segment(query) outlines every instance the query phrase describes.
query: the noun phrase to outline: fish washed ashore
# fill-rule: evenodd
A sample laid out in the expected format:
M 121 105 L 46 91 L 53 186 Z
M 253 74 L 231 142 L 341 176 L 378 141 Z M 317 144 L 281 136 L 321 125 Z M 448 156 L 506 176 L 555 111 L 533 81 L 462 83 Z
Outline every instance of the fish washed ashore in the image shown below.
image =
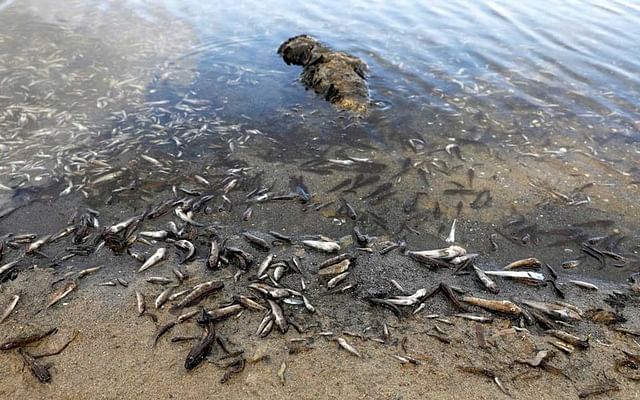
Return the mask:
M 617 398 L 633 398 L 638 377 L 638 284 L 589 283 L 563 276 L 563 269 L 536 258 L 523 258 L 500 269 L 476 263 L 478 252 L 492 251 L 459 241 L 466 225 L 451 226 L 444 238 L 415 236 L 403 241 L 391 237 L 365 217 L 370 212 L 343 200 L 327 205 L 328 188 L 310 190 L 305 180 L 284 170 L 271 171 L 268 163 L 229 161 L 186 162 L 179 182 L 163 181 L 164 190 L 149 191 L 152 181 L 132 189 L 137 199 L 101 206 L 76 195 L 32 203 L 3 218 L 1 299 L 4 318 L 1 338 L 4 382 L 0 393 L 13 396 L 74 397 L 169 396 L 196 398 L 222 389 L 232 397 L 336 397 L 415 398 L 427 392 L 440 398 L 528 397 L 540 393 L 551 398 L 573 398 L 614 391 Z M 587 250 L 604 254 L 606 264 L 632 262 L 629 256 L 596 248 L 595 239 L 584 241 Z M 145 154 L 145 160 L 159 168 L 168 168 L 161 159 Z M 450 390 L 455 383 L 474 390 L 466 394 Z M 496 245 L 503 249 L 505 239 L 498 236 Z
M 436 59 L 408 62 L 424 44 L 395 31 L 384 46 L 403 39 L 398 55 L 363 34 L 358 47 L 327 31 L 311 31 L 328 46 L 305 34 L 280 43 L 305 24 L 268 23 L 288 30 L 255 36 L 237 37 L 237 19 L 216 22 L 211 37 L 232 37 L 228 43 L 195 37 L 189 17 L 157 6 L 140 13 L 79 0 L 65 3 L 64 10 L 38 7 L 38 0 L 24 0 L 0 10 L 0 43 L 11 49 L 0 63 L 0 398 L 233 398 L 357 399 L 637 398 L 640 375 L 640 244 L 637 200 L 640 180 L 635 126 L 624 112 L 601 111 L 602 98 L 623 103 L 610 93 L 578 95 L 574 86 L 568 99 L 580 112 L 565 107 L 560 89 L 557 101 L 535 93 L 547 88 L 496 64 L 501 74 L 466 64 L 463 52 L 449 43 L 428 48 Z M 445 48 L 455 49 L 455 70 L 440 69 Z M 347 68 L 346 86 L 332 86 L 341 68 Z M 502 90 L 496 76 L 527 93 Z M 417 78 L 423 68 L 437 83 Z M 302 75 L 281 60 L 304 67 Z M 329 103 L 301 89 L 317 90 Z M 28 13 L 45 10 L 42 20 Z M 372 67 L 365 84 L 365 65 Z

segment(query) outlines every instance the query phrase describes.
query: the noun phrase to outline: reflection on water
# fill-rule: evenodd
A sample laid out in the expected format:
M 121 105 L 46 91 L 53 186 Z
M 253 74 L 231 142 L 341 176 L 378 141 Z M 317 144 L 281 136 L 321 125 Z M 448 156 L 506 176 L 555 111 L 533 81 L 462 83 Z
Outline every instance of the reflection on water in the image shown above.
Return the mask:
M 268 179 L 285 181 L 269 165 L 308 175 L 318 198 L 331 199 L 332 188 L 347 180 L 370 179 L 371 186 L 355 200 L 375 214 L 397 215 L 387 233 L 404 236 L 414 229 L 439 237 L 454 218 L 483 225 L 483 232 L 493 231 L 493 223 L 517 215 L 527 215 L 517 233 L 499 232 L 507 238 L 539 238 L 559 227 L 584 222 L 594 215 L 615 222 L 615 227 L 603 232 L 613 237 L 632 235 L 637 224 L 639 114 L 638 44 L 640 8 L 627 2 L 534 2 L 530 4 L 504 1 L 356 2 L 346 7 L 338 2 L 208 2 L 73 1 L 60 5 L 35 0 L 3 3 L 0 13 L 0 149 L 1 193 L 4 209 L 25 205 L 45 193 L 53 198 L 77 193 L 96 203 L 135 202 L 138 197 L 128 198 L 126 188 L 154 186 L 149 181 L 167 179 L 166 188 L 206 165 L 228 168 L 241 166 L 264 170 Z M 297 82 L 299 69 L 285 65 L 275 52 L 282 40 L 302 32 L 312 34 L 329 45 L 363 58 L 370 66 L 369 83 L 374 104 L 369 114 L 359 119 L 335 110 Z M 139 156 L 142 152 L 155 157 L 162 167 Z M 386 190 L 370 197 L 366 196 L 382 184 Z M 446 219 L 432 222 L 437 210 Z M 581 233 L 570 240 L 577 243 L 585 239 Z

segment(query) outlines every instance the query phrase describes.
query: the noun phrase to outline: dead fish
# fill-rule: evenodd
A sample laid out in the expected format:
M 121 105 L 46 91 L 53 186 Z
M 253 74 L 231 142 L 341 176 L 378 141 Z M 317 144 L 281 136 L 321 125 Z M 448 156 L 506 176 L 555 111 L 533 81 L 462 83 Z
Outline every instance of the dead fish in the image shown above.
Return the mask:
M 307 246 L 314 249 L 330 253 L 340 251 L 341 247 L 337 242 L 327 241 L 309 240 L 305 240 L 301 242 Z
M 172 270 L 173 274 L 175 275 L 178 280 L 178 281 L 183 282 L 189 277 L 187 273 L 185 273 L 182 271 L 177 267 L 173 267 Z
M 57 291 L 52 294 L 51 299 L 47 305 L 46 305 L 45 309 L 47 309 L 58 302 L 64 298 L 70 293 L 77 288 L 77 284 L 75 280 L 69 282 L 63 287 Z
M 167 323 L 159 328 L 154 338 L 154 342 L 153 345 L 155 346 L 160 337 L 163 335 L 175 326 L 178 322 L 179 321 L 173 320 Z M 150 315 L 152 314 L 147 314 Z
M 0 209 L 0 219 L 4 218 L 4 217 L 8 216 L 19 208 L 20 207 L 7 207 L 9 208 Z
M 292 295 L 292 294 L 301 296 L 301 294 L 293 290 L 284 288 L 275 288 L 265 284 L 259 283 L 253 283 L 248 285 L 248 287 L 257 291 L 261 293 L 269 296 L 274 299 L 278 299 L 288 297 Z
M 485 323 L 489 323 L 493 322 L 493 318 L 491 317 L 484 316 L 475 314 L 465 313 L 460 313 L 458 314 L 454 314 L 455 317 L 457 317 L 477 322 Z
M 78 274 L 78 278 L 80 279 L 92 273 L 99 271 L 102 267 L 103 266 L 95 266 L 97 267 L 92 267 L 81 270 Z
M 161 230 L 159 231 L 143 231 L 139 232 L 139 235 L 144 237 L 147 238 L 161 240 L 166 238 L 170 235 L 168 231 Z
M 465 302 L 488 310 L 495 311 L 507 314 L 516 315 L 520 315 L 522 312 L 521 308 L 513 302 L 506 300 L 491 300 L 485 299 L 469 296 L 464 296 L 461 300 Z
M 156 309 L 160 309 L 163 305 L 168 299 L 174 289 L 174 287 L 168 287 L 159 294 L 155 300 L 154 304 Z
M 281 307 L 273 300 L 267 298 L 274 320 L 275 318 L 275 323 L 278 327 L 282 333 L 286 333 L 288 330 L 288 323 L 286 318 Z
M 187 240 L 179 240 L 175 242 L 174 241 L 174 245 L 179 248 L 185 250 L 187 253 L 184 258 L 179 264 L 183 264 L 192 259 L 195 255 L 195 247 L 192 243 Z
M 155 276 L 146 279 L 145 281 L 149 283 L 156 284 L 164 285 L 167 284 L 174 282 L 175 281 L 171 278 Z
M 427 289 L 423 288 L 417 290 L 414 294 L 406 296 L 396 296 L 386 299 L 384 299 L 387 304 L 390 304 L 404 306 L 410 306 L 416 304 L 422 300 L 427 294 Z
M 332 289 L 345 279 L 347 278 L 350 273 L 351 272 L 347 271 L 336 276 L 327 282 L 327 288 Z
M 351 258 L 351 255 L 347 254 L 348 253 L 345 253 L 338 255 L 328 259 L 324 261 L 319 264 L 318 269 L 322 269 L 328 266 L 336 264 L 344 260 Z
M 219 260 L 220 252 L 220 248 L 218 243 L 215 239 L 211 241 L 211 244 L 208 258 L 207 259 L 207 267 L 210 269 L 214 269 L 217 267 Z
M 20 299 L 20 295 L 17 294 L 12 296 L 12 299 L 9 304 L 5 309 L 0 317 L 0 323 L 4 322 L 15 308 L 17 304 Z
M 564 269 L 572 269 L 577 267 L 581 264 L 581 260 L 580 259 L 577 259 L 573 260 L 569 260 L 562 263 L 561 266 Z
M 266 309 L 267 308 L 248 297 L 241 295 L 238 298 L 238 299 L 242 305 L 248 308 L 253 309 L 259 311 L 265 311 Z
M 172 312 L 179 310 L 183 308 L 192 306 L 197 304 L 203 299 L 208 296 L 212 293 L 223 288 L 225 284 L 221 281 L 213 280 L 215 281 L 209 281 L 195 286 L 191 292 L 186 296 L 178 303 L 171 307 Z
M 306 296 L 301 296 L 305 307 L 309 312 L 313 313 L 315 312 L 315 308 L 309 301 Z
M 138 291 L 136 291 L 137 310 L 139 316 L 143 314 L 144 314 L 146 308 L 145 301 L 144 297 L 142 293 Z
M 455 241 L 455 237 L 456 233 L 455 229 L 457 220 L 455 218 L 451 226 L 450 232 L 448 236 L 445 240 L 445 242 L 450 243 L 454 243 Z
M 197 227 L 203 227 L 204 225 L 200 223 L 196 222 L 192 219 L 192 214 L 190 211 L 185 213 L 181 208 L 176 208 L 175 213 L 178 218 L 182 221 Z
M 249 207 L 246 208 L 242 215 L 242 220 L 245 221 L 249 221 L 249 220 L 251 217 L 253 212 L 253 208 L 249 206 Z
M 167 248 L 158 248 L 154 253 L 139 269 L 138 272 L 142 272 L 151 267 L 155 265 L 161 261 L 165 258 L 167 252 Z
M 273 253 L 269 253 L 261 263 L 259 266 L 257 275 L 259 279 L 260 278 L 263 277 L 264 273 L 266 272 L 269 267 L 275 256 Z
M 35 252 L 40 249 L 43 245 L 45 245 L 51 236 L 52 235 L 46 235 L 41 238 L 27 246 L 25 253 L 28 254 Z
M 96 178 L 95 180 L 91 181 L 91 185 L 93 186 L 104 182 L 110 181 L 119 177 L 125 172 L 123 171 L 114 171 L 116 172 L 112 172 L 104 174 Z
M 134 223 L 135 222 L 140 220 L 141 216 L 134 216 L 124 221 L 114 225 L 110 226 L 105 229 L 105 233 L 110 234 L 117 234 L 124 230 Z
M 425 257 L 429 259 L 439 259 L 448 260 L 457 257 L 462 256 L 467 254 L 467 250 L 459 246 L 454 245 L 447 248 L 433 250 L 419 251 L 408 251 L 405 253 L 413 258 L 419 259 Z
M 172 301 L 189 293 L 193 290 L 191 289 L 186 289 L 175 293 L 173 293 L 170 295 L 168 300 L 171 301 Z
M 548 340 L 548 342 L 557 348 L 564 352 L 568 354 L 572 354 L 575 350 L 573 346 L 567 343 L 561 342 L 563 341 L 552 340 Z
M 577 280 L 569 280 L 569 283 L 571 283 L 577 286 L 585 289 L 594 290 L 599 290 L 599 288 L 595 285 L 591 283 Z
M 620 386 L 614 381 L 603 384 L 596 384 L 587 386 L 582 389 L 578 394 L 578 398 L 581 399 L 589 397 L 593 395 L 604 394 L 614 391 L 620 391 Z M 612 398 L 616 397 L 612 395 L 606 397 Z
M 529 271 L 508 271 L 500 270 L 498 271 L 484 271 L 486 275 L 504 277 L 504 278 L 523 279 L 529 279 L 543 282 L 545 280 L 545 276 L 540 273 Z
M 521 302 L 526 305 L 534 309 L 542 312 L 554 318 L 557 318 L 563 320 L 582 320 L 581 314 L 574 308 L 551 303 L 546 303 L 537 301 L 529 300 L 522 300 Z
M 318 271 L 318 274 L 322 276 L 325 275 L 335 275 L 340 274 L 346 272 L 349 268 L 351 264 L 351 260 L 347 258 L 335 264 L 328 265 Z
M 21 260 L 22 259 L 18 259 L 1 266 L 0 267 L 0 276 L 10 270 L 18 264 Z
M 590 347 L 589 341 L 588 337 L 584 339 L 564 331 L 558 330 L 547 330 L 546 333 L 551 335 L 557 338 L 574 346 L 578 347 L 582 349 L 586 349 Z
M 146 261 L 146 257 L 141 253 L 135 251 L 130 248 L 128 248 L 127 251 L 128 254 L 137 261 L 143 263 Z
M 498 294 L 500 290 L 494 281 L 490 279 L 484 271 L 478 267 L 474 265 L 473 266 L 473 270 L 477 277 L 481 282 L 491 293 Z
M 526 259 L 518 260 L 511 263 L 503 268 L 504 270 L 508 270 L 520 268 L 539 268 L 543 265 L 541 263 L 538 259 L 534 258 L 528 258 Z
M 358 216 L 358 215 L 354 207 L 350 204 L 344 199 L 341 199 L 344 209 L 346 209 L 347 215 L 351 220 L 357 220 Z
M 282 277 L 286 272 L 288 268 L 287 264 L 282 263 L 278 263 L 273 272 L 273 279 L 275 282 L 279 282 Z
M 357 357 L 362 357 L 360 353 L 342 337 L 339 337 L 335 339 L 340 346 L 341 347 L 353 355 Z
M 214 324 L 210 319 L 206 312 L 202 310 L 202 315 L 198 322 L 200 324 L 204 325 L 205 330 L 203 335 L 199 342 L 195 344 L 188 354 L 184 365 L 187 370 L 193 369 L 200 364 L 209 353 L 216 339 Z
M 272 236 L 276 238 L 277 240 L 288 243 L 292 243 L 292 238 L 278 232 L 272 231 L 267 232 Z
M 27 345 L 41 340 L 46 337 L 51 335 L 58 331 L 55 327 L 48 330 L 26 335 L 10 338 L 0 345 L 0 350 L 9 350 Z
M 42 364 L 34 357 L 28 353 L 22 350 L 22 348 L 18 348 L 17 352 L 21 355 L 26 364 L 28 365 L 33 375 L 42 383 L 47 383 L 50 381 L 51 377 L 48 367 Z
M 244 238 L 252 244 L 257 246 L 262 249 L 267 251 L 271 248 L 270 247 L 266 240 L 263 239 L 259 237 L 248 232 L 243 232 L 242 235 Z

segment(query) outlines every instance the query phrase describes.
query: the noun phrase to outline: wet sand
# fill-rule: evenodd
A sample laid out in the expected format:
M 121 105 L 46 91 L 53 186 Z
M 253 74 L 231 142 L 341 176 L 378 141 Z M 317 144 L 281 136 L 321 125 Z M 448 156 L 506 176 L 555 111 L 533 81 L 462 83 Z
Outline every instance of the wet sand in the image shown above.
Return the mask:
M 534 112 L 530 104 L 492 88 L 487 77 L 477 76 L 476 94 L 459 81 L 445 92 L 434 91 L 423 106 L 403 103 L 413 91 L 424 92 L 421 82 L 412 82 L 407 92 L 379 74 L 370 79 L 375 98 L 386 92 L 395 103 L 381 101 L 364 119 L 350 119 L 303 89 L 284 65 L 252 59 L 237 48 L 262 45 L 235 36 L 227 49 L 222 39 L 197 38 L 190 25 L 161 8 L 148 15 L 122 15 L 122 3 L 99 10 L 84 0 L 43 10 L 36 1 L 1 16 L 15 25 L 0 40 L 20 56 L 1 60 L 6 74 L 18 73 L 8 103 L 20 102 L 3 120 L 16 136 L 0 165 L 8 175 L 0 195 L 0 208 L 20 207 L 0 221 L 0 235 L 28 233 L 41 237 L 68 226 L 74 214 L 97 210 L 100 224 L 83 245 L 74 244 L 70 236 L 42 247 L 43 254 L 26 255 L 0 289 L 0 312 L 15 294 L 21 294 L 17 307 L 0 326 L 0 341 L 57 326 L 58 333 L 25 350 L 34 355 L 54 350 L 77 333 L 76 339 L 60 354 L 42 359 L 51 366 L 52 382 L 40 384 L 15 351 L 0 351 L 0 398 L 52 398 L 340 398 L 411 399 L 576 398 L 594 385 L 613 385 L 617 390 L 588 398 L 638 399 L 638 370 L 615 368 L 628 352 L 640 354 L 640 338 L 614 329 L 640 330 L 640 296 L 629 287 L 629 276 L 640 271 L 637 142 L 624 143 L 628 131 L 617 129 L 618 115 L 594 120 L 593 126 L 572 113 L 543 108 Z M 208 211 L 193 214 L 203 225 L 195 238 L 196 260 L 179 267 L 190 276 L 176 291 L 213 279 L 222 279 L 226 288 L 191 309 L 213 309 L 233 300 L 233 295 L 247 294 L 258 264 L 267 254 L 239 237 L 245 229 L 271 241 L 268 230 L 291 236 L 295 243 L 271 247 L 280 260 L 300 256 L 303 273 L 286 272 L 281 285 L 301 291 L 301 277 L 308 284 L 305 294 L 317 312 L 286 304 L 285 315 L 299 326 L 261 338 L 255 333 L 264 313 L 248 310 L 216 324 L 216 331 L 246 358 L 245 369 L 222 384 L 224 351 L 218 345 L 198 368 L 187 372 L 183 362 L 194 341 L 170 342 L 175 335 L 201 335 L 202 329 L 193 318 L 176 326 L 152 345 L 158 327 L 175 318 L 166 305 L 157 311 L 152 302 L 165 287 L 144 281 L 151 276 L 171 277 L 183 254 L 170 242 L 134 243 L 132 247 L 148 256 L 161 245 L 168 248 L 168 260 L 139 274 L 140 262 L 104 247 L 94 253 L 102 229 L 170 199 L 195 198 L 179 189 L 215 194 Z M 558 271 L 557 282 L 567 302 L 585 310 L 601 309 L 621 315 L 626 321 L 608 325 L 584 319 L 557 327 L 589 339 L 590 348 L 567 354 L 552 346 L 541 326 L 469 306 L 474 313 L 494 317 L 493 323 L 482 324 L 487 347 L 480 347 L 477 337 L 478 324 L 453 316 L 458 311 L 441 292 L 428 299 L 421 313 L 402 306 L 401 318 L 368 300 L 401 294 L 391 279 L 411 293 L 444 283 L 486 299 L 561 301 L 550 285 L 538 286 L 496 278 L 501 293 L 491 295 L 472 274 L 454 274 L 454 268 L 431 270 L 396 250 L 381 256 L 386 241 L 406 241 L 408 250 L 444 248 L 454 219 L 456 223 L 455 243 L 478 255 L 473 263 L 483 269 L 496 270 L 516 260 L 535 256 Z M 299 244 L 308 235 L 330 236 L 357 259 L 346 282 L 358 286 L 343 293 L 327 295 L 326 280 L 317 277 L 318 264 L 330 256 Z M 211 272 L 204 264 L 213 234 L 252 254 L 257 262 L 234 283 L 235 265 Z M 290 192 L 290 178 L 301 176 L 313 195 L 310 204 L 333 203 L 318 210 L 295 199 L 250 203 L 246 194 L 260 187 L 282 195 Z M 57 305 L 44 309 L 51 295 L 81 270 L 98 265 L 103 269 L 77 280 L 78 288 Z M 581 248 L 588 240 L 622 254 L 625 262 L 607 258 L 603 267 Z M 380 179 L 354 191 L 329 190 L 342 180 L 361 175 Z M 145 221 L 140 230 L 165 230 L 170 221 L 183 225 L 172 211 L 159 219 Z M 369 250 L 357 249 L 351 236 L 354 225 L 375 238 Z M 555 354 L 542 368 L 517 362 L 531 359 L 542 349 Z M 25 243 L 5 250 L 0 266 L 24 255 Z M 158 321 L 136 312 L 136 290 L 145 294 L 148 312 Z M 493 201 L 479 208 L 470 206 L 482 191 L 489 190 Z M 355 357 L 336 344 L 335 337 L 345 338 L 363 357 Z M 389 197 L 366 196 L 385 183 L 392 184 Z M 568 282 L 573 279 L 596 284 L 600 290 L 590 292 Z M 354 222 L 339 207 L 345 199 L 359 214 Z M 490 376 L 463 371 L 468 367 L 484 368 L 504 386 L 504 392 Z M 85 249 L 89 254 L 53 263 L 71 251 Z M 222 198 L 223 186 L 235 177 L 239 186 Z M 39 29 L 21 28 L 20 18 L 34 18 Z M 433 337 L 436 325 L 450 339 L 448 345 Z M 580 258 L 580 266 L 563 270 L 560 263 Z M 493 97 L 505 109 L 489 107 L 482 101 Z M 42 110 L 31 112 L 30 106 L 42 99 Z M 393 356 L 409 357 L 418 364 L 403 363 Z M 248 206 L 254 211 L 246 222 L 242 216 Z M 50 118 L 58 112 L 69 112 L 69 118 Z M 417 137 L 423 142 L 419 149 L 409 145 Z M 195 178 L 196 173 L 212 183 L 206 186 Z M 118 177 L 94 183 L 114 171 Z M 157 21 L 172 20 L 171 31 Z M 85 53 L 96 76 L 84 65 Z M 63 67 L 59 58 L 77 61 Z M 285 362 L 284 382 L 277 374 Z M 55 127 L 54 135 L 37 130 Z M 447 145 L 458 144 L 459 156 Z M 498 235 L 493 250 L 490 235 Z
M 264 237 L 269 229 L 297 238 L 318 233 L 338 239 L 359 257 L 348 282 L 358 283 L 357 289 L 341 294 L 325 296 L 326 289 L 317 274 L 317 264 L 329 256 L 297 244 L 273 247 L 281 258 L 301 256 L 304 280 L 310 285 L 305 293 L 318 312 L 311 314 L 302 307 L 285 306 L 285 312 L 305 330 L 300 333 L 291 327 L 285 336 L 275 330 L 266 338 L 258 338 L 255 332 L 263 313 L 248 310 L 216 325 L 217 332 L 237 349 L 242 349 L 247 360 L 267 354 L 267 359 L 246 365 L 245 370 L 221 385 L 224 369 L 214 363 L 223 354 L 218 347 L 200 367 L 188 372 L 182 364 L 193 342 L 170 343 L 174 335 L 200 335 L 202 330 L 193 320 L 178 325 L 152 346 L 157 327 L 174 318 L 166 309 L 154 311 L 152 301 L 164 288 L 144 282 L 146 276 L 172 276 L 170 269 L 178 264 L 180 253 L 169 244 L 169 260 L 143 273 L 135 273 L 140 264 L 126 255 L 114 255 L 107 247 L 87 257 L 76 257 L 53 268 L 47 268 L 51 261 L 34 255 L 22 262 L 17 278 L 0 285 L 0 303 L 4 305 L 14 292 L 22 295 L 16 311 L 3 323 L 1 339 L 56 326 L 60 332 L 28 351 L 35 354 L 56 348 L 77 331 L 79 336 L 62 354 L 45 359 L 53 364 L 51 384 L 38 384 L 15 352 L 3 352 L 1 395 L 17 398 L 202 398 L 221 391 L 228 398 L 419 398 L 501 398 L 506 396 L 490 378 L 464 372 L 458 368 L 472 366 L 490 369 L 514 398 L 574 398 L 589 386 L 614 380 L 621 391 L 603 395 L 618 398 L 637 398 L 637 384 L 614 371 L 615 361 L 625 358 L 621 350 L 639 353 L 638 338 L 617 333 L 605 325 L 582 321 L 569 330 L 583 336 L 590 335 L 591 348 L 568 355 L 552 347 L 538 326 L 524 326 L 528 331 L 516 332 L 509 328 L 522 322 L 497 316 L 492 324 L 484 324 L 489 348 L 478 348 L 474 323 L 451 316 L 457 312 L 441 293 L 426 301 L 426 309 L 415 315 L 405 310 L 400 321 L 387 309 L 368 304 L 367 297 L 397 293 L 389 281 L 393 278 L 411 292 L 445 283 L 461 287 L 482 298 L 555 300 L 551 287 L 532 287 L 511 281 L 496 280 L 502 291 L 497 297 L 487 293 L 472 275 L 454 276 L 451 270 L 432 271 L 396 251 L 383 256 L 377 254 L 389 233 L 380 232 L 371 254 L 354 249 L 350 235 L 353 222 L 343 216 L 333 216 L 335 208 L 304 211 L 305 206 L 296 201 L 257 203 L 250 221 L 240 219 L 245 208 L 240 204 L 248 188 L 243 186 L 227 194 L 235 205 L 231 210 L 193 217 L 206 225 L 215 224 L 217 234 L 253 254 L 259 262 L 265 254 L 237 236 L 246 228 Z M 3 219 L 2 232 L 32 232 L 40 236 L 61 229 L 75 210 L 85 204 L 99 209 L 104 227 L 141 212 L 145 204 L 156 204 L 173 195 L 167 190 L 143 193 L 144 200 L 118 201 L 108 206 L 89 202 L 76 195 L 49 201 L 36 201 Z M 501 240 L 499 251 L 491 252 L 483 222 L 462 217 L 459 221 L 456 242 L 482 254 L 477 263 L 485 268 L 534 255 L 557 266 L 556 254 L 541 246 L 523 248 Z M 234 284 L 235 268 L 229 267 L 213 272 L 203 266 L 208 242 L 202 238 L 196 240 L 198 258 L 184 267 L 190 278 L 181 285 L 185 288 L 206 280 L 221 279 L 225 284 L 224 292 L 204 300 L 200 306 L 210 310 L 231 299 L 234 294 L 250 294 L 246 287 L 251 271 Z M 612 290 L 629 291 L 622 277 L 618 282 L 597 280 L 589 272 L 598 270 L 595 266 L 560 272 L 562 281 L 579 278 L 597 283 L 601 290 L 594 292 L 565 285 L 566 301 L 583 309 L 608 307 L 603 301 Z M 79 288 L 60 303 L 34 316 L 46 305 L 53 282 L 67 273 L 102 264 L 102 270 L 78 280 Z M 427 249 L 447 246 L 433 222 L 417 220 L 415 227 L 423 234 L 406 234 L 410 249 Z M 244 161 L 266 172 L 265 181 L 277 180 L 276 186 L 285 189 L 290 171 L 284 165 L 276 172 L 248 157 Z M 555 351 L 547 370 L 516 363 L 517 359 L 530 359 L 542 348 Z M 333 182 L 310 174 L 306 182 L 318 194 L 314 201 L 325 202 L 331 195 L 323 194 Z M 348 340 L 364 357 L 358 358 L 339 348 L 335 342 L 317 334 L 328 330 Z M 632 296 L 622 313 L 628 320 L 622 326 L 637 330 L 639 301 Z M 145 293 L 148 310 L 158 316 L 158 325 L 145 316 L 136 316 L 135 290 Z M 214 177 L 211 160 L 185 162 L 182 177 L 206 170 Z M 51 257 L 63 255 L 70 244 L 70 238 L 43 247 L 43 252 Z M 391 337 L 386 344 L 349 336 L 349 332 L 380 340 L 383 322 L 389 325 Z M 144 230 L 160 229 L 176 216 L 168 214 L 158 220 L 145 222 Z M 435 324 L 451 336 L 451 344 L 445 344 L 430 335 Z M 300 290 L 299 274 L 285 274 L 282 285 Z M 289 354 L 299 337 L 309 337 L 309 350 Z M 391 223 L 405 217 L 392 205 L 385 215 Z M 392 355 L 403 355 L 408 354 L 422 364 L 402 364 Z M 129 287 L 97 285 L 118 278 L 125 279 Z M 277 375 L 283 361 L 287 365 L 284 385 Z M 151 246 L 133 245 L 149 255 L 160 243 Z M 375 224 L 363 220 L 364 230 L 376 233 Z M 366 203 L 353 200 L 357 210 L 366 210 Z M 443 221 L 448 221 L 453 210 L 444 209 Z M 219 197 L 211 203 L 214 209 L 221 204 Z M 505 198 L 496 195 L 497 206 Z M 448 322 L 436 321 L 434 313 Z M 11 260 L 12 252 L 3 261 Z

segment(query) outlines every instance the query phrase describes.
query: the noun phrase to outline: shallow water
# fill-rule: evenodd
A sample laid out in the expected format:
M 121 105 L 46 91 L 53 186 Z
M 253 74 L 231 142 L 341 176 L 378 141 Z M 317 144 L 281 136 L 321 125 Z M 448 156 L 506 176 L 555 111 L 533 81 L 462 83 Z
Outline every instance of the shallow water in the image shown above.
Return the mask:
M 639 211 L 640 181 L 639 45 L 640 7 L 631 2 L 535 2 L 531 5 L 505 1 L 365 2 L 285 2 L 71 1 L 61 4 L 36 0 L 0 2 L 0 237 L 10 243 L 14 234 L 33 233 L 39 237 L 78 223 L 78 216 L 96 211 L 99 222 L 84 245 L 68 238 L 43 247 L 44 254 L 26 255 L 0 289 L 0 305 L 16 292 L 23 295 L 16 312 L 5 323 L 20 331 L 47 322 L 84 330 L 84 340 L 60 365 L 68 365 L 99 338 L 108 349 L 120 348 L 115 339 L 90 333 L 93 319 L 84 320 L 79 301 L 86 302 L 107 331 L 122 329 L 122 335 L 153 335 L 152 321 L 136 318 L 134 289 L 154 297 L 161 291 L 136 275 L 137 261 L 98 245 L 101 230 L 172 198 L 197 198 L 192 192 L 215 194 L 208 211 L 192 217 L 208 226 L 195 237 L 196 261 L 186 267 L 195 283 L 210 278 L 203 266 L 212 233 L 263 258 L 238 235 L 246 229 L 260 236 L 273 229 L 297 239 L 321 233 L 359 255 L 357 267 L 345 282 L 359 285 L 352 293 L 329 296 L 314 268 L 324 257 L 298 245 L 278 249 L 279 257 L 302 256 L 311 301 L 323 311 L 318 322 L 305 314 L 301 322 L 313 329 L 366 329 L 390 317 L 365 300 L 394 293 L 393 279 L 411 291 L 445 282 L 488 296 L 471 276 L 426 270 L 397 251 L 386 257 L 379 254 L 386 241 L 406 241 L 409 250 L 443 248 L 455 220 L 455 243 L 478 255 L 474 264 L 491 271 L 516 260 L 534 256 L 555 269 L 571 303 L 596 308 L 612 290 L 628 290 L 628 278 L 640 270 Z M 285 39 L 305 32 L 334 48 L 366 60 L 371 101 L 369 112 L 357 116 L 337 109 L 299 83 L 300 67 L 286 65 L 275 51 Z M 97 263 L 110 265 L 81 283 L 73 307 L 47 310 L 37 319 L 33 314 L 47 303 L 49 283 Z M 289 193 L 299 175 L 313 195 L 310 201 L 255 201 L 249 193 L 260 188 L 274 195 Z M 501 280 L 501 297 L 552 299 L 552 290 Z M 155 357 L 140 341 L 125 356 L 129 367 L 119 370 L 106 359 L 95 365 L 108 366 L 113 376 L 131 378 L 136 359 Z M 223 328 L 223 332 L 246 344 L 260 320 L 255 314 L 243 315 L 249 327 Z M 223 295 L 231 299 L 253 277 L 232 284 L 236 268 L 225 268 L 214 275 L 228 283 Z M 356 248 L 351 235 L 354 225 L 375 238 L 372 255 Z M 172 247 L 163 274 L 180 259 L 170 242 L 133 245 L 148 256 L 160 245 Z M 168 221 L 183 224 L 171 213 L 161 221 L 145 221 L 144 230 L 166 229 Z M 597 295 L 567 283 L 573 278 L 599 285 Z M 592 333 L 601 341 L 612 337 L 584 322 L 577 331 Z M 456 310 L 439 300 L 429 305 L 430 312 L 448 314 Z M 182 361 L 186 348 L 163 350 L 162 358 Z M 21 246 L 6 251 L 0 265 L 20 257 Z M 97 286 L 118 277 L 128 281 L 131 287 Z M 75 379 L 64 374 L 58 379 L 65 391 L 76 385 Z M 283 279 L 287 286 L 299 287 L 299 277 L 290 273 Z M 587 246 L 610 253 L 599 262 Z M 385 377 L 381 365 L 369 365 L 364 369 Z M 69 260 L 59 260 L 71 251 L 89 251 Z M 578 259 L 578 267 L 562 269 L 562 262 Z M 352 205 L 358 216 L 350 219 L 343 202 Z M 0 392 L 24 393 L 19 383 Z M 154 378 L 148 377 L 144 392 L 153 393 Z M 637 316 L 628 309 L 629 328 L 637 324 Z M 344 190 L 359 180 L 365 184 L 353 190 Z M 239 183 L 230 190 L 222 189 L 234 179 Z M 154 379 L 171 381 L 174 377 L 160 374 Z M 107 397 L 130 395 L 111 390 Z M 166 382 L 161 393 L 173 393 Z M 122 316 L 110 313 L 128 307 Z

